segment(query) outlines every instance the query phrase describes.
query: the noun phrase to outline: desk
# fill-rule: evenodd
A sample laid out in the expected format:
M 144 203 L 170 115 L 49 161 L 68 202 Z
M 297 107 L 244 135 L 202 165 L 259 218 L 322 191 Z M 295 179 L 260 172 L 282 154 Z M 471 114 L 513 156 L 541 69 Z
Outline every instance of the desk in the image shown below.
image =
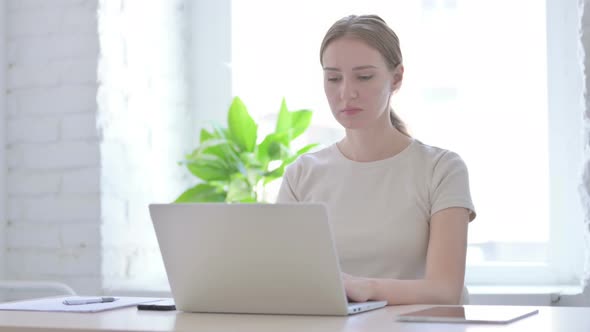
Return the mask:
M 505 325 L 480 325 L 427 323 L 404 323 L 395 321 L 395 316 L 401 313 L 424 308 L 429 306 L 393 306 L 348 317 L 265 315 L 203 314 L 176 312 L 138 311 L 135 307 L 95 313 L 58 313 L 36 312 L 18 312 L 0 311 L 0 331 L 72 331 L 206 331 L 210 332 L 223 331 L 241 331 L 272 332 L 283 331 L 310 332 L 319 331 L 323 332 L 338 331 L 380 332 L 413 331 L 533 331 L 537 332 L 578 331 L 590 331 L 590 308 L 574 307 L 538 307 L 539 314 Z

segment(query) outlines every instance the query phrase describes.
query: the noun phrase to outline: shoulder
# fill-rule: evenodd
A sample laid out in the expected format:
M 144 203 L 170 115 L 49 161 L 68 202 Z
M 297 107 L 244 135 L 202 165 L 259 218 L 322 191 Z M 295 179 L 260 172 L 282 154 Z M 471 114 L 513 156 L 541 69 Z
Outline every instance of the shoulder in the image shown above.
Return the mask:
M 335 144 L 333 144 L 319 150 L 302 155 L 295 161 L 285 168 L 284 178 L 294 189 L 308 186 L 312 186 L 320 182 L 324 182 L 329 177 L 336 176 L 344 163 L 343 158 L 339 153 Z
M 465 163 L 459 154 L 453 151 L 446 149 L 426 144 L 416 140 L 415 157 L 421 161 L 424 165 L 428 165 L 433 171 L 438 170 L 452 168 L 456 167 L 465 168 Z
M 286 173 L 290 174 L 295 173 L 299 173 L 311 169 L 315 169 L 319 167 L 324 167 L 336 163 L 338 160 L 338 156 L 335 150 L 335 145 L 333 144 L 314 152 L 310 152 L 302 155 L 295 160 L 292 164 L 288 165 L 286 169 Z
M 432 206 L 431 213 L 432 214 L 449 207 L 463 207 L 469 210 L 470 214 L 469 221 L 473 220 L 476 215 L 470 193 L 469 176 L 466 164 L 458 153 L 448 150 L 423 144 L 422 143 L 419 149 L 423 157 L 430 160 L 429 177 L 430 181 L 429 186 L 429 195 Z

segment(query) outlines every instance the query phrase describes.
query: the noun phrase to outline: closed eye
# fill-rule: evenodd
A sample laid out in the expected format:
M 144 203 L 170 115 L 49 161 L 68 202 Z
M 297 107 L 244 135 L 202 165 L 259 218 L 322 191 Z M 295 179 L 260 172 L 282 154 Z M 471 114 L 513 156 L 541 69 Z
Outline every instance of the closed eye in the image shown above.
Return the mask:
M 372 75 L 360 75 L 362 76 L 358 76 L 358 79 L 362 81 L 366 81 L 371 79 L 374 76 Z
M 328 76 L 327 81 L 332 82 L 337 82 L 341 80 L 341 78 L 339 77 L 329 77 Z

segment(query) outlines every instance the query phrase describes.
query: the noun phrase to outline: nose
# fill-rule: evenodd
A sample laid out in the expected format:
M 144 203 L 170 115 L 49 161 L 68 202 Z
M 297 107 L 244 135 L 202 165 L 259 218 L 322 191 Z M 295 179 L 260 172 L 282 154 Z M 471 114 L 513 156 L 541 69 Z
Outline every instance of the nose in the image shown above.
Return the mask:
M 340 92 L 341 98 L 342 100 L 346 100 L 353 99 L 358 97 L 358 93 L 357 88 L 355 84 L 349 80 L 347 80 L 343 79 L 342 82 Z

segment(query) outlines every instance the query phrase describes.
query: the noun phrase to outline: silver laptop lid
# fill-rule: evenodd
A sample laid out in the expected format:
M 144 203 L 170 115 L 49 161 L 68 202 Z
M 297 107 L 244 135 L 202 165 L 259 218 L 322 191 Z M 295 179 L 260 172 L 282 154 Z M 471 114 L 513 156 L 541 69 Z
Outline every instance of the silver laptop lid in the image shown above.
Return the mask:
M 178 309 L 185 311 L 202 312 L 337 315 L 348 314 L 346 298 L 341 280 L 339 265 L 325 207 L 320 204 L 246 204 L 196 203 L 192 204 L 150 204 L 150 212 L 174 299 Z

